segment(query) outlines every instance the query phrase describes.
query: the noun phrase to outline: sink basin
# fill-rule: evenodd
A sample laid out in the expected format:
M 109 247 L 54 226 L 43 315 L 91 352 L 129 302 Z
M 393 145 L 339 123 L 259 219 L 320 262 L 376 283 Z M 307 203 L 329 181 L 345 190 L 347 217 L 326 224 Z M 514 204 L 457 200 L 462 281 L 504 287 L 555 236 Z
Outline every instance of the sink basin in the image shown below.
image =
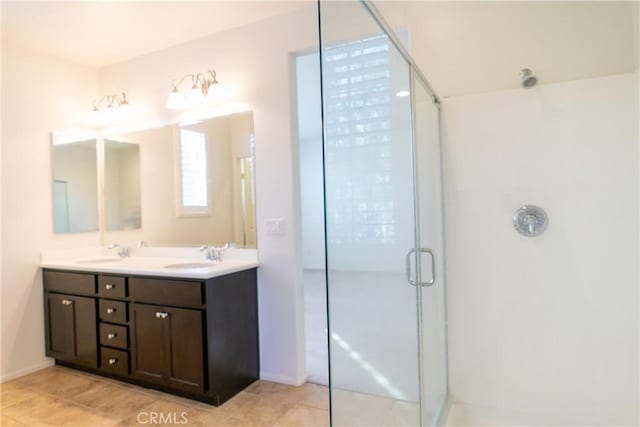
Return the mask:
M 108 257 L 104 257 L 100 258 L 87 259 L 76 261 L 76 263 L 81 264 L 101 263 L 105 263 L 121 261 L 121 259 L 120 258 Z
M 217 265 L 211 262 L 193 262 L 191 263 L 180 263 L 172 264 L 164 266 L 164 268 L 171 269 L 188 269 L 205 268 L 209 268 L 214 266 Z

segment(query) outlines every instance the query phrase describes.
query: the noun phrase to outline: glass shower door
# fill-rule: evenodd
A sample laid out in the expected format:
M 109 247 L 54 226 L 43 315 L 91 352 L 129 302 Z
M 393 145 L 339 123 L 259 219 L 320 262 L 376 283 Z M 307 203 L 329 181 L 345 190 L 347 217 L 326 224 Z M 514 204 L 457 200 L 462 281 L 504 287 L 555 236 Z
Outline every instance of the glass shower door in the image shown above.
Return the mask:
M 370 3 L 319 1 L 320 20 L 327 274 L 327 294 L 330 372 L 331 420 L 334 426 L 436 425 L 440 420 L 447 397 L 447 374 L 443 229 L 439 121 L 439 110 L 427 85 L 408 56 L 398 48 L 397 39 L 388 32 L 384 23 Z
M 324 149 L 325 199 L 331 406 L 333 426 L 420 425 L 420 370 L 419 305 L 417 281 L 417 240 L 413 153 L 412 146 L 411 81 L 410 65 L 384 31 L 359 2 L 321 2 L 321 47 Z
M 446 302 L 444 274 L 443 197 L 442 192 L 439 109 L 425 83 L 417 73 L 413 72 L 412 82 L 414 147 L 416 160 L 417 199 L 419 232 L 419 280 L 421 285 L 419 291 L 421 323 L 420 332 L 421 336 L 422 400 L 422 421 L 425 426 L 436 425 L 439 421 L 445 406 L 448 392 L 447 377 L 446 310 Z

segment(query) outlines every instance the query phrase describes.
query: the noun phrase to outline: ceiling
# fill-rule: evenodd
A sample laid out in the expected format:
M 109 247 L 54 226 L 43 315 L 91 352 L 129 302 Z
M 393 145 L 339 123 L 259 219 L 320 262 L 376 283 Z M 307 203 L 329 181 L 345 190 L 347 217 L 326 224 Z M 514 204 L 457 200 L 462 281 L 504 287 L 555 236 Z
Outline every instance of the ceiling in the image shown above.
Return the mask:
M 638 2 L 526 1 L 444 1 L 374 1 L 392 28 L 409 27 L 411 55 L 437 92 L 444 96 L 451 96 L 515 88 L 519 87 L 519 69 L 531 68 L 543 84 L 631 72 L 637 68 Z
M 436 91 L 444 97 L 519 87 L 518 71 L 523 67 L 531 68 L 542 84 L 630 72 L 637 67 L 638 2 L 520 1 L 375 1 L 376 5 L 393 28 L 405 27 L 409 29 L 411 54 Z M 310 6 L 315 0 L 285 2 L 263 1 L 148 1 L 2 2 L 2 36 L 23 46 L 92 67 L 99 68 L 195 39 Z
M 100 1 L 40 2 L 2 1 L 2 36 L 22 46 L 88 66 L 99 68 L 202 37 L 296 10 L 310 3 L 299 1 L 286 2 L 262 1 Z

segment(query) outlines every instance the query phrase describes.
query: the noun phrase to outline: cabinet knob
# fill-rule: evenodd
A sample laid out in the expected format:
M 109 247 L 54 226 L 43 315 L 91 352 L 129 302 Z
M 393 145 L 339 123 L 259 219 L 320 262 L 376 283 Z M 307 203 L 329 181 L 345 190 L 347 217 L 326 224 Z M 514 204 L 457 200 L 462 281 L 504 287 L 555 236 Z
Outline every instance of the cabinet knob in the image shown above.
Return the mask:
M 166 319 L 169 315 L 167 312 L 156 312 L 155 314 L 156 318 Z
M 116 310 L 117 309 L 113 308 L 109 307 L 111 308 L 107 308 L 106 312 L 108 313 L 106 314 L 112 314 L 116 312 Z
M 116 358 L 110 358 L 108 361 L 109 364 L 112 365 L 116 364 L 118 361 L 118 359 Z
M 64 299 L 61 301 L 63 305 L 68 306 L 72 304 L 73 302 L 73 301 L 68 299 Z
M 117 335 L 116 333 L 109 333 L 107 336 L 108 339 L 110 340 L 114 339 Z
M 109 290 L 113 289 L 115 288 L 115 284 L 107 283 L 105 286 L 106 289 Z

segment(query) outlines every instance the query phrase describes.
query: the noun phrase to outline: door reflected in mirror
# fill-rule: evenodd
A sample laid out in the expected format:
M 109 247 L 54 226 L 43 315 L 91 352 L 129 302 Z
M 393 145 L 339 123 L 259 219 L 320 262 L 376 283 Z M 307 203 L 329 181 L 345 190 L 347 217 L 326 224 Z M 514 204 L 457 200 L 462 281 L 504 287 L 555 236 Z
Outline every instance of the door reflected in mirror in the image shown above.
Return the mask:
M 256 247 L 255 199 L 254 196 L 254 176 L 253 157 L 242 157 L 238 159 L 235 173 L 237 176 L 234 183 L 239 183 L 240 188 L 234 191 L 234 208 L 240 218 L 236 221 L 235 236 L 236 243 L 244 247 Z
M 52 149 L 52 157 L 54 234 L 94 232 L 99 230 L 98 207 L 97 154 L 96 139 L 73 142 L 59 140 L 54 135 Z
M 139 229 L 141 225 L 140 164 L 140 152 L 138 144 L 117 141 L 106 139 L 104 143 L 105 156 L 104 183 L 105 225 L 107 231 Z

